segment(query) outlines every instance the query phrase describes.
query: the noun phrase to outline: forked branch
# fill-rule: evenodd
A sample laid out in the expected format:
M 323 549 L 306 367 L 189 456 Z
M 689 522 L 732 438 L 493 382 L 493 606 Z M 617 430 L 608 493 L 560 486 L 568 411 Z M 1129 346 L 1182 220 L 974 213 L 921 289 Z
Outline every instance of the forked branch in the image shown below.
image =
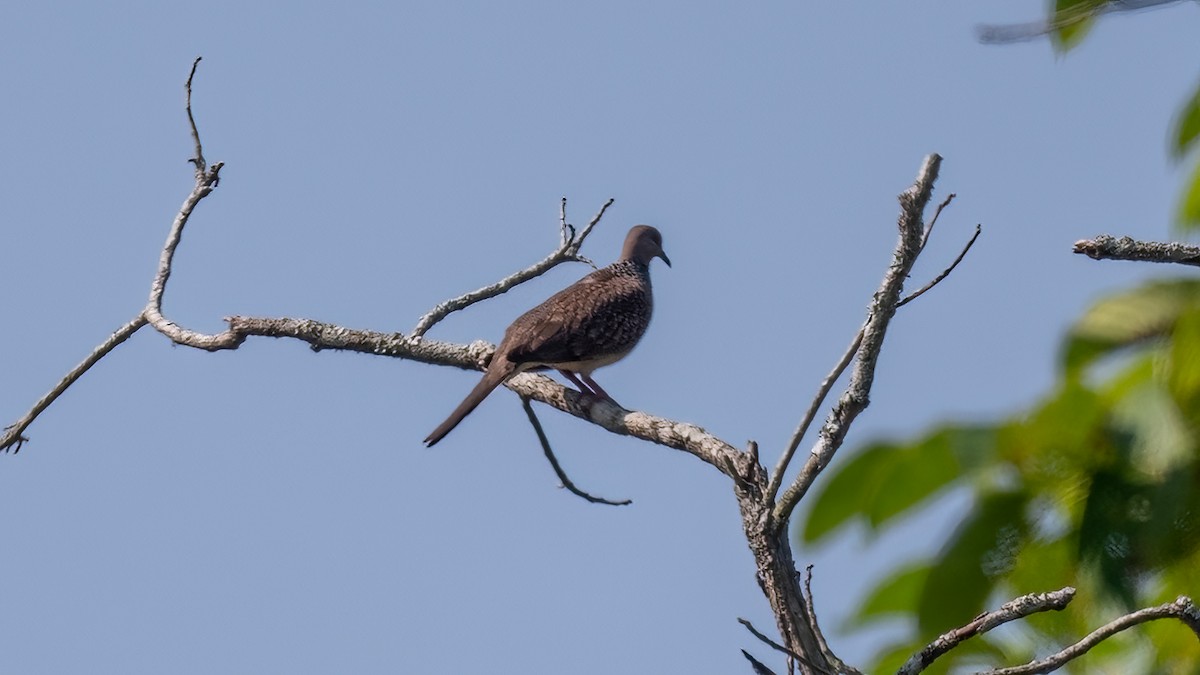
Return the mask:
M 1200 610 L 1188 596 L 1181 596 L 1172 602 L 1131 612 L 1105 624 L 1077 642 L 1047 657 L 1035 660 L 1023 665 L 986 671 L 987 675 L 1030 675 L 1053 672 L 1073 660 L 1081 657 L 1102 641 L 1134 626 L 1151 621 L 1171 618 L 1178 619 L 1200 639 Z M 915 675 L 923 671 L 938 658 L 968 639 L 985 633 L 1003 624 L 1027 617 L 1031 614 L 1048 611 L 1061 611 L 1070 603 L 1076 592 L 1071 586 L 1057 591 L 1025 595 L 1006 603 L 997 610 L 982 614 L 967 624 L 944 634 L 909 659 L 896 675 Z

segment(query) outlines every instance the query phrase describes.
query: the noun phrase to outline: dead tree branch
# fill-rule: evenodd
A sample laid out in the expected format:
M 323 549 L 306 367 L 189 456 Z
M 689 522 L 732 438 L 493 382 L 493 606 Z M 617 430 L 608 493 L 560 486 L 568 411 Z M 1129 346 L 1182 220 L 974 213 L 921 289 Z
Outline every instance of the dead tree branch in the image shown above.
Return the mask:
M 1200 246 L 1191 245 L 1175 242 L 1150 242 L 1138 241 L 1128 237 L 1117 238 L 1107 235 L 1100 235 L 1092 239 L 1085 239 L 1074 242 L 1073 251 L 1078 254 L 1082 254 L 1097 260 L 1120 260 L 1161 263 L 1174 263 L 1193 266 L 1200 266 Z
M 810 594 L 801 585 L 785 526 L 798 502 L 841 445 L 855 418 L 868 404 L 875 368 L 891 317 L 901 302 L 902 287 L 936 220 L 925 226 L 922 219 L 942 162 L 937 154 L 926 157 L 913 186 L 901 195 L 900 236 L 891 263 L 867 311 L 867 319 L 844 356 L 826 379 L 772 477 L 759 462 L 757 445 L 751 441 L 744 452 L 695 425 L 622 408 L 612 402 L 584 396 L 540 374 L 521 373 L 504 384 L 519 395 L 549 460 L 565 487 L 581 497 L 601 503 L 620 504 L 589 495 L 575 487 L 558 464 L 529 401 L 536 400 L 617 434 L 632 436 L 691 454 L 731 478 L 749 548 L 755 556 L 758 581 L 775 615 L 783 652 L 813 673 L 855 673 L 832 653 L 820 632 Z M 52 401 L 101 358 L 147 323 L 175 343 L 209 351 L 236 349 L 250 337 L 289 338 L 305 342 L 315 350 L 342 350 L 481 371 L 495 347 L 483 341 L 457 345 L 424 337 L 428 330 L 449 314 L 499 294 L 567 260 L 585 261 L 579 250 L 613 201 L 607 201 L 580 231 L 567 222 L 564 200 L 559 213 L 559 247 L 544 259 L 493 284 L 441 303 L 421 317 L 411 335 L 360 330 L 304 318 L 228 317 L 225 331 L 209 335 L 179 326 L 164 315 L 163 301 L 175 254 L 194 209 L 219 185 L 221 162 L 207 165 L 191 106 L 191 91 L 198 58 L 186 84 L 188 118 L 194 145 L 195 184 L 172 223 L 143 311 L 100 346 L 27 414 L 0 437 L 0 448 L 20 447 L 27 427 Z M 776 503 L 791 457 L 837 378 L 853 364 L 848 388 L 833 407 L 802 470 Z M 955 267 L 957 259 L 935 283 Z
M 982 614 L 967 624 L 941 635 L 929 645 L 908 659 L 896 675 L 914 675 L 923 671 L 938 658 L 956 647 L 962 642 L 970 638 L 987 632 L 1005 623 L 1021 619 L 1035 613 L 1049 611 L 1062 611 L 1073 598 L 1076 591 L 1071 586 L 1053 592 L 1029 594 L 1015 599 L 1006 603 L 996 610 Z
M 931 196 L 941 163 L 940 155 L 932 154 L 927 157 L 913 186 L 899 196 L 901 213 L 898 223 L 900 234 L 891 265 L 870 304 L 862 341 L 847 389 L 831 410 L 805 465 L 774 507 L 773 514 L 774 528 L 784 527 L 798 503 L 841 446 L 855 418 L 867 407 L 877 361 L 882 348 L 887 328 L 899 302 L 904 283 L 920 252 L 924 231 L 923 214 Z
M 437 323 L 453 312 L 462 310 L 476 303 L 500 295 L 525 282 L 544 274 L 563 262 L 582 262 L 594 266 L 592 262 L 579 254 L 580 247 L 614 201 L 611 197 L 600 209 L 584 229 L 576 235 L 575 228 L 566 222 L 565 210 L 566 206 L 565 196 L 561 203 L 560 220 L 561 226 L 559 247 L 542 260 L 499 281 L 484 287 L 440 303 L 424 315 L 420 319 L 410 335 L 414 339 L 419 339 Z
M 530 399 L 522 397 L 522 405 L 530 422 L 534 429 L 546 457 L 560 481 L 562 487 L 574 494 L 592 503 L 596 503 L 617 506 L 629 505 L 633 502 L 628 499 L 614 501 L 592 495 L 579 489 L 569 478 L 557 460 L 546 434 L 532 407 Z
M 937 285 L 951 274 L 958 265 L 963 260 L 978 238 L 981 233 L 981 225 L 977 225 L 974 234 L 968 241 L 960 253 L 950 265 L 923 287 L 905 297 L 897 303 L 897 308 L 901 307 L 916 299 Z

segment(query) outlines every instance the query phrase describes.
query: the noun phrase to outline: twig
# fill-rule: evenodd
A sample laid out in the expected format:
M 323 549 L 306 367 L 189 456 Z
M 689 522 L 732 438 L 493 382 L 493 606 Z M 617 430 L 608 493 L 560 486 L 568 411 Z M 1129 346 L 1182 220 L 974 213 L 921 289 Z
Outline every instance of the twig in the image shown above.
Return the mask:
M 1200 610 L 1188 596 L 1180 596 L 1173 602 L 1139 610 L 1123 616 L 1097 629 L 1076 643 L 1048 657 L 1020 666 L 987 671 L 988 675 L 1029 675 L 1051 672 L 1060 668 L 1068 662 L 1082 656 L 1099 643 L 1117 633 L 1139 624 L 1160 619 L 1175 618 L 1181 621 L 1193 631 L 1200 641 Z
M 46 395 L 36 403 L 27 414 L 0 434 L 0 450 L 18 449 L 27 439 L 21 434 L 52 402 L 102 358 L 148 323 L 177 343 L 212 350 L 236 347 L 244 337 L 228 332 L 211 336 L 187 330 L 166 319 L 161 312 L 162 298 L 171 273 L 173 255 L 181 239 L 184 227 L 196 205 L 217 187 L 223 163 L 218 162 L 209 167 L 204 158 L 199 134 L 191 108 L 192 83 L 201 57 L 194 59 L 185 87 L 187 116 L 195 148 L 195 156 L 189 160 L 195 165 L 196 183 L 175 218 L 160 257 L 159 265 L 152 283 L 148 303 L 140 314 L 120 328 L 104 342 L 97 346 L 87 358 L 72 370 Z
M 985 44 L 1006 44 L 1036 39 L 1066 27 L 1110 13 L 1137 11 L 1174 3 L 1180 0 L 1113 0 L 1100 6 L 1093 6 L 1088 3 L 1082 3 L 1069 10 L 1056 12 L 1051 20 L 1012 24 L 984 24 L 977 27 L 978 39 Z
M 535 431 L 545 455 L 559 479 L 563 487 L 572 493 L 592 503 L 604 504 L 618 506 L 631 504 L 633 502 L 627 499 L 616 501 L 594 496 L 577 488 L 565 473 L 554 454 L 547 436 L 534 411 L 528 397 L 521 397 L 522 404 L 527 416 Z
M 1075 242 L 1073 249 L 1074 253 L 1086 255 L 1097 260 L 1103 259 L 1163 263 L 1174 263 L 1193 266 L 1200 266 L 1200 246 L 1191 245 L 1175 242 L 1150 242 L 1138 241 L 1128 237 L 1115 238 L 1109 235 L 1100 235 L 1092 239 L 1086 239 Z
M 822 382 L 817 392 L 792 436 L 769 481 L 767 493 L 772 503 L 776 498 L 786 472 L 795 453 L 832 388 L 858 352 L 866 329 L 870 322 L 869 316 L 860 328 L 842 356 Z
M 192 83 L 200 57 L 196 57 L 186 84 L 187 113 L 195 146 L 196 155 L 191 161 L 195 164 L 196 172 L 195 185 L 176 215 L 161 253 L 158 269 L 152 283 L 147 305 L 143 311 L 143 316 L 153 327 L 176 343 L 212 351 L 237 347 L 241 338 L 228 332 L 215 335 L 209 335 L 186 329 L 165 318 L 162 313 L 163 294 L 172 271 L 173 257 L 182 237 L 184 229 L 195 207 L 217 187 L 223 163 L 219 161 L 208 168 L 204 159 L 198 130 L 195 123 L 191 108 Z
M 772 512 L 773 528 L 779 529 L 784 527 L 796 506 L 821 472 L 841 446 L 854 420 L 868 405 L 876 365 L 890 321 L 896 310 L 905 281 L 919 253 L 923 230 L 923 212 L 930 199 L 942 158 L 935 153 L 926 158 L 912 187 L 899 196 L 901 212 L 898 222 L 900 237 L 893 254 L 893 260 L 870 304 L 861 346 L 845 392 L 831 410 L 804 467 L 781 497 Z
M 68 388 L 102 358 L 148 323 L 142 314 L 140 314 L 122 326 L 107 339 L 95 348 L 85 359 L 69 372 L 20 419 L 0 433 L 0 452 L 7 452 L 11 449 L 14 455 L 28 439 L 22 435 L 32 422 Z
M 568 224 L 566 218 L 567 197 L 563 196 L 560 202 L 560 246 L 565 246 L 573 239 L 575 234 L 574 227 Z M 568 227 L 571 233 L 568 237 Z
M 419 340 L 437 323 L 453 312 L 459 311 L 479 302 L 498 296 L 525 282 L 538 277 L 562 263 L 578 261 L 594 266 L 591 260 L 579 254 L 580 248 L 597 223 L 614 200 L 610 198 L 582 231 L 576 237 L 571 226 L 565 223 L 565 197 L 560 210 L 560 225 L 563 229 L 559 238 L 563 240 L 559 247 L 540 261 L 487 286 L 439 303 L 419 319 L 418 323 L 410 334 L 412 339 Z M 566 229 L 572 229 L 572 236 L 567 240 Z
M 201 142 L 192 111 L 191 99 L 192 93 L 192 83 L 199 63 L 203 58 L 198 55 L 194 60 L 185 86 L 186 94 L 186 109 L 195 149 L 195 156 L 188 161 L 194 164 L 198 182 L 208 168 L 203 155 Z
M 756 629 L 750 621 L 740 617 L 736 620 L 745 627 L 753 635 L 765 644 L 810 668 L 815 668 L 817 667 L 804 657 L 776 642 Z
M 1054 592 L 1029 594 L 1007 602 L 997 610 L 981 614 L 969 623 L 944 634 L 908 659 L 896 675 L 914 675 L 923 671 L 939 657 L 953 649 L 967 639 L 987 632 L 1003 624 L 1023 618 L 1035 613 L 1050 611 L 1062 611 L 1073 598 L 1076 592 L 1073 587 L 1066 587 Z
M 863 673 L 842 661 L 830 648 L 819 626 L 816 613 L 811 585 L 813 565 L 807 565 L 803 593 L 804 608 L 807 614 L 819 647 L 826 658 L 835 668 L 838 674 L 863 675 Z
M 751 655 L 750 653 L 743 649 L 741 651 L 743 655 L 751 664 L 752 669 L 756 675 L 776 675 L 771 669 Z
M 953 262 L 942 272 L 927 284 L 921 288 L 902 299 L 896 305 L 897 309 L 916 299 L 945 279 L 957 266 L 962 261 L 981 233 L 981 225 L 977 225 L 973 235 Z
M 956 197 L 956 193 L 951 193 L 937 206 L 932 217 L 924 230 L 921 243 L 921 250 L 923 251 L 927 244 L 934 228 L 942 212 Z

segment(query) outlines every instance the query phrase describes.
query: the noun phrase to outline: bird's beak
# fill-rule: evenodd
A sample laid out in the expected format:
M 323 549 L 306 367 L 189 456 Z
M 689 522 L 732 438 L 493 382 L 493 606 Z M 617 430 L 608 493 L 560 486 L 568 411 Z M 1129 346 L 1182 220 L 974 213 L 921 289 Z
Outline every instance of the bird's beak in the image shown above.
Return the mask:
M 670 267 L 672 266 L 670 261 L 666 254 L 660 249 L 658 256 Z

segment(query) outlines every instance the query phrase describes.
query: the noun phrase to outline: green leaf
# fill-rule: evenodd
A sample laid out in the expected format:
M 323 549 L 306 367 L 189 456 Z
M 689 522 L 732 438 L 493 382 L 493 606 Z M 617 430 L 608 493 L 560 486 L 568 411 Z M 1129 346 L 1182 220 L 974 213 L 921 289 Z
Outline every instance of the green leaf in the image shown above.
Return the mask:
M 1108 0 L 1056 0 L 1050 21 L 1057 28 L 1050 34 L 1056 52 L 1064 53 L 1078 45 L 1091 29 L 1097 12 L 1106 4 Z
M 1028 496 L 1021 491 L 991 493 L 984 497 L 969 516 L 962 522 L 932 568 L 919 603 L 918 620 L 921 637 L 930 639 L 951 628 L 964 624 L 981 611 L 996 579 L 1011 569 L 1024 539 L 1026 528 L 1023 515 Z
M 1129 460 L 1133 469 L 1144 476 L 1160 478 L 1183 462 L 1190 460 L 1193 454 L 1194 439 L 1173 398 L 1156 382 L 1146 382 L 1143 386 L 1133 389 L 1113 407 L 1111 423 L 1116 430 L 1129 436 Z
M 1098 472 L 1093 480 L 1080 528 L 1079 557 L 1094 567 L 1099 574 L 1103 589 L 1129 609 L 1136 603 L 1134 584 L 1135 565 L 1130 531 L 1132 511 L 1141 511 L 1142 496 L 1139 490 L 1117 472 Z
M 1200 311 L 1192 311 L 1185 314 L 1178 319 L 1172 335 L 1169 353 L 1167 380 L 1172 395 L 1183 409 L 1200 412 Z M 1193 423 L 1197 420 L 1193 416 Z
M 897 445 L 879 443 L 870 446 L 841 466 L 824 485 L 807 515 L 802 535 L 804 543 L 814 543 L 861 513 L 864 504 L 870 496 L 878 492 L 883 477 L 897 453 Z
M 1062 349 L 1062 365 L 1068 374 L 1075 374 L 1094 361 L 1115 351 L 1143 341 L 1161 337 L 1171 330 L 1175 322 L 1182 313 L 1196 306 L 1200 296 L 1200 281 L 1192 279 L 1149 282 L 1133 290 L 1105 298 L 1093 305 L 1070 329 Z
M 1172 139 L 1171 152 L 1176 160 L 1182 159 L 1187 153 L 1191 146 L 1200 136 L 1200 85 L 1179 112 Z
M 923 562 L 902 567 L 880 582 L 862 604 L 857 612 L 848 620 L 851 626 L 860 626 L 896 614 L 905 614 L 913 611 L 917 605 L 931 568 L 929 564 Z
M 986 463 L 985 457 L 994 456 L 995 430 L 990 427 L 947 427 L 908 447 L 897 449 L 891 463 L 882 469 L 881 489 L 869 497 L 866 507 L 869 524 L 876 529 L 895 517 L 903 514 L 932 497 L 949 484 L 963 477 L 967 466 L 976 467 Z
M 1190 232 L 1200 229 L 1200 161 L 1194 169 L 1190 182 L 1186 185 L 1184 194 L 1179 206 L 1177 229 L 1183 232 Z

